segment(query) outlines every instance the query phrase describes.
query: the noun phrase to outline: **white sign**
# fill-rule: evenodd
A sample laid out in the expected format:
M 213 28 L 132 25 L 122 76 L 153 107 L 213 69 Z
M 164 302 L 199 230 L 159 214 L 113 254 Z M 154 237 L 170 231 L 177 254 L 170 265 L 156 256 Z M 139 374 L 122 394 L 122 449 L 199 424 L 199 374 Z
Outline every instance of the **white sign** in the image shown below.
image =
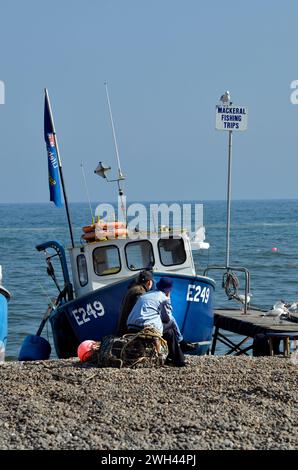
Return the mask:
M 243 131 L 247 129 L 248 108 L 243 106 L 229 105 L 228 106 L 224 105 L 216 105 L 216 130 L 237 131 Z

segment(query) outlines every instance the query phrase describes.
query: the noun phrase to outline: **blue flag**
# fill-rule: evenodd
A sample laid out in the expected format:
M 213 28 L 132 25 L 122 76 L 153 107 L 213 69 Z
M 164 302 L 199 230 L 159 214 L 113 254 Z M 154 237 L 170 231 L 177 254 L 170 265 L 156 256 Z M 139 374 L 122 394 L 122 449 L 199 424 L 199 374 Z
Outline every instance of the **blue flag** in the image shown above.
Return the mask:
M 50 200 L 58 207 L 62 207 L 61 192 L 61 188 L 59 172 L 59 167 L 57 150 L 54 131 L 49 105 L 46 94 L 45 98 L 44 119 L 44 136 L 47 148 L 48 158 L 48 174 L 49 178 Z

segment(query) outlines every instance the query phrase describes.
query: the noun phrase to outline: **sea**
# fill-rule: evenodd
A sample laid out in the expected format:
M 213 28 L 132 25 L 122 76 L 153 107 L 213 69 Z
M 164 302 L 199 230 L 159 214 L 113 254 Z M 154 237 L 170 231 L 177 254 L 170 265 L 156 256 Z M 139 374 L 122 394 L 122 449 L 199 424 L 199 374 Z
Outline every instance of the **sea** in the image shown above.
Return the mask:
M 3 269 L 3 285 L 13 294 L 9 303 L 8 338 L 6 350 L 6 360 L 16 360 L 22 343 L 26 335 L 35 334 L 49 303 L 57 294 L 57 289 L 47 274 L 44 254 L 36 250 L 35 246 L 49 240 L 58 240 L 68 248 L 70 244 L 70 237 L 64 208 L 56 208 L 51 202 L 42 204 L 0 204 L 0 263 Z M 230 266 L 247 267 L 251 276 L 251 304 L 268 310 L 278 301 L 294 302 L 298 300 L 298 199 L 288 200 L 234 200 L 231 204 L 230 253 Z M 190 204 L 203 203 L 203 220 L 206 232 L 206 242 L 210 243 L 210 250 L 201 250 L 194 253 L 194 257 L 197 273 L 202 274 L 206 268 L 215 265 L 225 266 L 226 256 L 226 201 L 182 201 Z M 72 203 L 70 207 L 75 242 L 79 244 L 83 226 L 89 224 L 91 216 L 88 203 Z M 222 271 L 211 271 L 207 274 L 216 281 L 215 305 L 237 307 L 234 301 L 228 300 L 222 286 Z M 52 345 L 51 328 L 48 323 L 42 332 Z M 244 277 L 238 273 L 240 293 L 244 293 Z M 219 345 L 216 354 L 224 354 L 224 347 Z M 61 279 L 57 269 L 57 280 Z M 56 357 L 53 347 L 52 358 Z M 92 204 L 93 210 L 97 204 Z

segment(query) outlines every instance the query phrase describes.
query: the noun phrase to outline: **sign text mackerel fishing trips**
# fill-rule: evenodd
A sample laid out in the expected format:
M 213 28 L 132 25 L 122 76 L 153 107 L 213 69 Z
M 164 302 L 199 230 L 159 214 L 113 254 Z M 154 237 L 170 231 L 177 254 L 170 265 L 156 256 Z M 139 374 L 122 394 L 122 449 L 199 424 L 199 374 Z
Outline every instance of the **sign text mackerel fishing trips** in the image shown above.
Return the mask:
M 231 105 L 227 106 L 223 105 L 216 105 L 216 130 L 226 130 L 230 131 L 232 130 L 239 131 L 243 131 L 247 129 L 248 108 L 243 106 L 237 106 Z

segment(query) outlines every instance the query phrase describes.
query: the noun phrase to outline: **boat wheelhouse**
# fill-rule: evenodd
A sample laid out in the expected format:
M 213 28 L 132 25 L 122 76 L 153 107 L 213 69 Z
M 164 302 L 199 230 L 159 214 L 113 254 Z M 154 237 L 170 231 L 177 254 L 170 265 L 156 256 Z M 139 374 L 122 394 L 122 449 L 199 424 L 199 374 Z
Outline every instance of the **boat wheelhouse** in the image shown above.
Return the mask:
M 70 256 L 73 278 L 74 289 L 76 297 L 87 294 L 89 292 L 108 285 L 112 282 L 123 280 L 136 274 L 136 272 L 145 269 L 150 269 L 161 272 L 174 274 L 176 272 L 183 274 L 192 276 L 196 274 L 193 259 L 191 252 L 191 242 L 186 234 L 176 235 L 173 232 L 169 238 L 169 233 L 159 234 L 139 234 L 137 238 L 120 238 L 85 244 L 81 246 L 70 250 Z

